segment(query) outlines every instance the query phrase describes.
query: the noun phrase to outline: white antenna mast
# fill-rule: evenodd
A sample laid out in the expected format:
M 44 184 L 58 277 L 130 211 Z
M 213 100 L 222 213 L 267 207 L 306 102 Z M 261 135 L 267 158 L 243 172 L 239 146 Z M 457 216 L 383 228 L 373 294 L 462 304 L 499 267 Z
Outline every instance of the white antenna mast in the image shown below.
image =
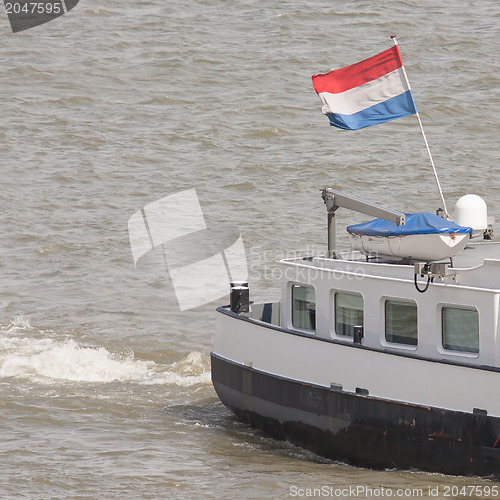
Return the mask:
M 450 219 L 447 209 L 445 201 L 437 173 L 431 153 L 426 137 L 420 117 L 417 110 L 416 114 L 425 145 L 430 161 L 439 192 L 442 201 L 446 219 Z M 407 85 L 409 89 L 411 89 L 407 75 L 403 64 L 402 69 L 405 80 Z M 395 35 L 391 36 L 395 46 L 398 47 L 397 41 Z M 399 48 L 397 48 L 398 52 L 399 54 Z

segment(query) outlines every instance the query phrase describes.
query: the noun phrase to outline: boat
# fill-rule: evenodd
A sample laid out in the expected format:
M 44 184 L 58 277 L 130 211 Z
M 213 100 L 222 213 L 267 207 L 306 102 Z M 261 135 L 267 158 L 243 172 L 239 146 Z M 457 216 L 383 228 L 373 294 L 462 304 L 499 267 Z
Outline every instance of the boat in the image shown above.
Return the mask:
M 395 211 L 325 187 L 321 193 L 327 209 L 328 249 L 324 255 L 282 259 L 281 298 L 253 304 L 247 283 L 233 283 L 229 305 L 217 308 L 216 334 L 211 357 L 212 382 L 220 401 L 243 421 L 277 439 L 283 439 L 328 458 L 348 464 L 379 469 L 411 469 L 457 475 L 500 476 L 500 336 L 500 242 L 492 241 L 491 221 L 481 207 L 477 216 L 477 195 L 467 195 L 455 205 L 455 223 L 423 214 L 413 220 L 405 212 Z M 387 238 L 390 242 L 366 250 L 363 241 L 351 252 L 338 252 L 335 221 L 338 208 L 349 209 L 376 217 L 374 236 L 366 234 L 369 225 L 348 228 L 357 237 Z M 438 222 L 439 230 L 425 233 L 418 220 Z M 447 234 L 455 244 L 442 243 L 448 248 L 444 256 L 436 240 Z M 399 228 L 403 235 L 382 235 L 381 227 Z M 391 237 L 405 240 L 394 253 Z M 414 249 L 418 247 L 424 250 L 416 255 Z
M 464 227 L 430 212 L 422 212 L 413 214 L 405 214 L 407 222 L 398 226 L 396 223 L 382 219 L 376 219 L 366 223 L 348 226 L 347 230 L 350 235 L 352 247 L 366 255 L 375 255 L 398 260 L 411 260 L 436 261 L 450 258 L 460 251 L 464 249 L 474 229 L 468 227 Z

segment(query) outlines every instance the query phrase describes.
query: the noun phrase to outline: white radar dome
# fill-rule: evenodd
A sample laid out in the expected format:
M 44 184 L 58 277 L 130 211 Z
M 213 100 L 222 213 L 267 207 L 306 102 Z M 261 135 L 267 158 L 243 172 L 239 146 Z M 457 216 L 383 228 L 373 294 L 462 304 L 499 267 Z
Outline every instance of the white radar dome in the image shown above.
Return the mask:
M 473 237 L 483 233 L 488 228 L 487 215 L 487 206 L 484 200 L 480 197 L 474 194 L 468 194 L 461 197 L 456 203 L 454 212 L 455 218 L 455 223 L 466 227 L 470 227 L 474 230 Z

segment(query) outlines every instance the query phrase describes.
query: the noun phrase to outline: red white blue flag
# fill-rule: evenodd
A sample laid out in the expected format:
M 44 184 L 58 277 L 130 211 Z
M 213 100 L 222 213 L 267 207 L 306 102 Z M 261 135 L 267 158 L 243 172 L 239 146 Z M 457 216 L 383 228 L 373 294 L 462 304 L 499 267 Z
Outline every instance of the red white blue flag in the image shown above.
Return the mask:
M 314 88 L 323 102 L 323 113 L 328 116 L 331 125 L 348 130 L 354 130 L 417 113 L 415 102 L 405 74 L 400 54 L 397 45 L 383 52 L 355 64 L 323 74 L 312 76 Z

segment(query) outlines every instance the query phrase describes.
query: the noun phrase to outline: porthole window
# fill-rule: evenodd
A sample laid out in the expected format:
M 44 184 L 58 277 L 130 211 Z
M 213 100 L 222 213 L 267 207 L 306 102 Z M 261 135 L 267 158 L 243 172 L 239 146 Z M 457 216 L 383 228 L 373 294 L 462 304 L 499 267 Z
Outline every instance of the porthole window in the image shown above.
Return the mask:
M 309 330 L 316 330 L 316 308 L 315 291 L 312 286 L 292 285 L 292 323 L 294 327 Z

